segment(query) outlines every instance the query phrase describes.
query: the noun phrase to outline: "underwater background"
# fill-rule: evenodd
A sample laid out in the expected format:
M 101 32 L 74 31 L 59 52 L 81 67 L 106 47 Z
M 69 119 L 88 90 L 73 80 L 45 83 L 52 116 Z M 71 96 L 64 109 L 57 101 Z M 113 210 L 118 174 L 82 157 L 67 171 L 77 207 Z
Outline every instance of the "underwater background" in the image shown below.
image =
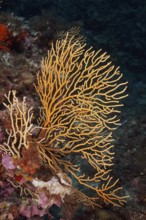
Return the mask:
M 120 183 L 123 188 L 123 194 L 128 196 L 127 201 L 122 207 L 115 207 L 104 205 L 102 209 L 98 207 L 94 209 L 85 206 L 77 207 L 69 199 L 63 209 L 58 200 L 52 203 L 47 211 L 32 209 L 31 200 L 26 207 L 22 200 L 21 208 L 20 210 L 19 203 L 23 196 L 17 201 L 16 197 L 18 192 L 13 192 L 16 188 L 6 181 L 6 175 L 2 166 L 3 162 L 2 153 L 0 155 L 1 164 L 0 175 L 0 220 L 36 220 L 48 220 L 52 219 L 57 220 L 121 220 L 146 220 L 146 1 L 142 0 L 41 0 L 2 0 L 0 4 L 0 145 L 6 141 L 6 131 L 9 127 L 8 117 L 8 113 L 3 104 L 5 100 L 4 94 L 8 94 L 9 90 L 16 90 L 19 98 L 27 97 L 27 105 L 35 110 L 37 117 L 39 113 L 37 109 L 40 102 L 33 84 L 36 83 L 36 74 L 40 69 L 40 63 L 43 57 L 47 56 L 47 52 L 51 47 L 52 42 L 58 39 L 59 33 L 68 31 L 73 27 L 79 28 L 81 33 L 86 39 L 87 45 L 92 46 L 95 51 L 100 49 L 110 55 L 110 59 L 115 66 L 120 66 L 120 70 L 123 74 L 124 81 L 128 81 L 127 97 L 124 101 L 124 107 L 122 107 L 120 116 L 121 124 L 113 133 L 114 138 L 115 152 L 113 175 Z M 13 174 L 10 171 L 8 175 L 10 178 Z M 17 175 L 16 180 L 22 177 Z M 6 37 L 3 35 L 5 30 Z

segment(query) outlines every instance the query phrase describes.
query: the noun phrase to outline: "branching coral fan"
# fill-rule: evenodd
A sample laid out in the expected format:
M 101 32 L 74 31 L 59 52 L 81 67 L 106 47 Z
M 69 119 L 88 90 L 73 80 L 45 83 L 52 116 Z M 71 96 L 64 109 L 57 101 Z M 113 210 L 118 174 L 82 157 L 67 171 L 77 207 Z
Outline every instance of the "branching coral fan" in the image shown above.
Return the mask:
M 13 101 L 10 101 L 11 91 L 7 97 L 9 104 L 5 106 L 10 110 L 11 125 L 12 129 L 8 134 L 8 141 L 0 147 L 2 151 L 8 153 L 14 158 L 22 159 L 24 149 L 28 150 L 35 145 L 37 151 L 41 162 L 50 168 L 55 174 L 65 173 L 82 185 L 83 191 L 78 191 L 79 199 L 86 204 L 99 205 L 99 199 L 102 199 L 106 204 L 120 205 L 125 202 L 125 197 L 119 196 L 118 191 L 122 188 L 114 186 L 118 183 L 110 175 L 113 157 L 114 157 L 112 132 L 120 124 L 116 114 L 121 112 L 117 109 L 123 105 L 119 101 L 126 96 L 125 92 L 127 82 L 120 82 L 122 75 L 118 69 L 110 61 L 108 55 L 100 50 L 96 52 L 91 48 L 86 49 L 86 44 L 81 43 L 77 38 L 71 37 L 67 34 L 65 38 L 56 42 L 49 51 L 47 57 L 42 60 L 40 73 L 37 74 L 37 83 L 35 87 L 42 104 L 38 127 L 39 131 L 38 136 L 34 138 L 32 134 L 33 130 L 38 128 L 32 125 L 32 114 L 31 109 L 27 109 L 25 98 L 21 106 L 13 91 Z

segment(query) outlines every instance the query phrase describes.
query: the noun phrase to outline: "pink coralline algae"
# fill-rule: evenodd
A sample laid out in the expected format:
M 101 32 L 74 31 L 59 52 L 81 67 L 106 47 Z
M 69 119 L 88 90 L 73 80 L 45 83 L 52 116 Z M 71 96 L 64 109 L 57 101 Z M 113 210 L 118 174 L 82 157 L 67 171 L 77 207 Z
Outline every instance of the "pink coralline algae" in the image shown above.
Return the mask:
M 4 154 L 2 158 L 2 162 L 3 166 L 7 169 L 15 169 L 16 167 L 13 162 L 12 157 L 11 158 L 8 154 Z
M 41 168 L 38 160 L 38 167 L 37 165 L 37 160 L 35 160 L 35 166 L 32 173 L 29 169 L 23 169 L 25 166 L 24 160 L 26 160 L 25 156 L 28 155 L 25 151 L 24 158 L 23 156 L 24 161 L 20 158 L 20 161 L 5 153 L 0 152 L 0 164 L 1 162 L 0 170 L 0 174 L 1 178 L 0 183 L 0 220 L 6 220 L 4 219 L 13 220 L 19 220 L 22 216 L 29 220 L 33 219 L 38 216 L 38 219 L 42 219 L 42 217 L 47 215 L 49 218 L 53 219 L 53 216 L 49 213 L 49 209 L 54 205 L 61 206 L 64 199 L 65 195 L 69 195 L 72 191 L 72 187 L 71 182 L 66 182 L 63 178 L 63 174 L 58 174 L 58 176 L 53 176 L 52 172 L 41 165 Z M 44 176 L 47 176 L 47 179 L 44 179 Z M 32 153 L 28 159 L 32 157 Z
M 28 205 L 22 205 L 20 208 L 20 213 L 24 216 L 28 218 L 31 218 L 33 216 L 39 216 L 41 217 L 45 215 L 45 213 L 46 215 L 48 211 L 44 209 L 39 209 L 41 208 L 37 206 L 39 205 L 33 204 L 32 203 L 30 207 L 29 203 Z

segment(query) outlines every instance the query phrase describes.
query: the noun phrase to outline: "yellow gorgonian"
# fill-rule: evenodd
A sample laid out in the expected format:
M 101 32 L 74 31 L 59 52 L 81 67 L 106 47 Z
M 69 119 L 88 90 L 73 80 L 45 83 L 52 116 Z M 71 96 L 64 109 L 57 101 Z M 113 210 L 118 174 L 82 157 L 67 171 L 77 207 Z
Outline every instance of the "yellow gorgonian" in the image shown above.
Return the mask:
M 43 128 L 39 136 L 44 138 L 39 141 L 39 151 L 43 161 L 57 172 L 64 171 L 72 175 L 82 185 L 96 192 L 97 197 L 84 196 L 94 203 L 97 199 L 102 198 L 105 203 L 110 203 L 114 205 L 122 204 L 124 201 L 124 197 L 118 197 L 116 193 L 120 188 L 113 189 L 117 182 L 113 182 L 110 174 L 113 157 L 114 157 L 112 132 L 120 123 L 117 114 L 121 112 L 117 109 L 123 105 L 119 102 L 128 95 L 125 94 L 127 82 L 121 82 L 122 75 L 118 69 L 111 62 L 108 55 L 100 50 L 96 52 L 91 48 L 86 49 L 86 44 L 82 44 L 79 40 L 75 40 L 74 36 L 71 37 L 67 34 L 65 38 L 56 42 L 48 52 L 48 56 L 43 58 L 40 71 L 37 75 L 37 81 L 36 90 L 40 98 L 42 105 L 42 111 L 40 119 L 40 124 Z M 85 173 L 84 165 L 87 168 Z

